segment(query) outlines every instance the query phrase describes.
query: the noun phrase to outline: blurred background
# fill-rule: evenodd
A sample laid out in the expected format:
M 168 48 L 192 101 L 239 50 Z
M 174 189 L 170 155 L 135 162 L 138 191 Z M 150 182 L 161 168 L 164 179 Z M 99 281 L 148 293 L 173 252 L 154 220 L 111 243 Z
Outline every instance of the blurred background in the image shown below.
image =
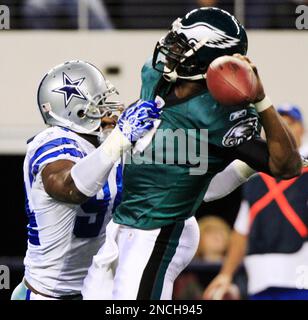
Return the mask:
M 290 102 L 299 105 L 306 120 L 305 124 L 307 128 L 308 110 L 307 76 L 308 72 L 307 55 L 308 51 L 307 30 L 296 30 L 296 8 L 300 5 L 308 5 L 308 1 L 298 0 L 165 0 L 9 0 L 1 1 L 1 5 L 8 5 L 10 12 L 10 30 L 0 30 L 1 57 L 0 62 L 0 90 L 1 94 L 0 113 L 0 164 L 3 172 L 0 184 L 1 192 L 1 212 L 2 226 L 0 236 L 0 264 L 9 266 L 11 273 L 10 290 L 0 290 L 0 299 L 8 299 L 11 291 L 22 280 L 23 270 L 22 260 L 25 253 L 27 240 L 26 227 L 27 223 L 24 208 L 23 177 L 23 159 L 28 139 L 44 128 L 36 103 L 36 93 L 39 82 L 46 72 L 54 66 L 68 60 L 80 59 L 88 61 L 99 67 L 106 76 L 119 90 L 121 98 L 127 105 L 138 98 L 140 87 L 140 70 L 146 59 L 151 56 L 155 45 L 176 18 L 182 16 L 190 10 L 202 6 L 216 6 L 227 10 L 238 18 L 248 30 L 249 42 L 248 55 L 258 67 L 267 93 L 275 104 Z M 218 272 L 225 255 L 230 233 L 237 215 L 242 197 L 241 189 L 237 190 L 224 199 L 201 206 L 197 214 L 205 244 L 198 252 L 198 256 L 184 272 L 186 276 L 178 279 L 175 289 L 175 299 L 200 299 L 205 287 Z M 234 280 L 238 289 L 237 298 L 245 299 L 247 294 L 247 277 L 243 265 Z

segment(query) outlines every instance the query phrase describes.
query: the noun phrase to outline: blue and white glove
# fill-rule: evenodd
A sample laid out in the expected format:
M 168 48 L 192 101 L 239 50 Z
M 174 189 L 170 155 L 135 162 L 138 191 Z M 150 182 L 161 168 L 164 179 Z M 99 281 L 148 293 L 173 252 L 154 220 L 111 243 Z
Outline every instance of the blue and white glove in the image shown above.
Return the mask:
M 117 124 L 119 128 L 122 133 L 132 144 L 142 137 L 149 131 L 153 128 L 153 124 L 156 119 L 158 119 L 161 113 L 162 109 L 158 107 L 156 101 L 149 101 L 139 100 L 138 102 L 132 105 L 125 110 L 121 115 L 118 120 Z

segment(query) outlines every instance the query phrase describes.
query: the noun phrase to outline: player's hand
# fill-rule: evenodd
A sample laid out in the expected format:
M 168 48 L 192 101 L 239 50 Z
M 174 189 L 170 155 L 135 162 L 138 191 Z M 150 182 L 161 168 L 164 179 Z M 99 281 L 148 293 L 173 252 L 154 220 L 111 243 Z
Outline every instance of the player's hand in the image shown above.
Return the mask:
M 158 107 L 156 102 L 140 100 L 134 104 L 129 107 L 123 112 L 119 118 L 117 123 L 119 128 L 125 137 L 132 143 L 136 142 L 140 138 L 153 128 L 153 124 L 156 119 L 158 119 L 161 113 L 162 109 Z
M 256 103 L 264 99 L 265 98 L 265 94 L 264 89 L 262 82 L 258 73 L 257 67 L 253 64 L 247 56 L 244 56 L 240 54 L 236 54 L 232 55 L 244 61 L 247 61 L 250 65 L 254 72 L 256 76 L 258 84 L 258 92 L 255 101 L 252 102 L 255 103 Z
M 218 274 L 212 281 L 209 285 L 205 290 L 203 294 L 203 299 L 208 300 L 222 300 L 223 298 L 227 293 L 230 289 L 232 284 L 232 279 L 230 276 L 223 274 Z

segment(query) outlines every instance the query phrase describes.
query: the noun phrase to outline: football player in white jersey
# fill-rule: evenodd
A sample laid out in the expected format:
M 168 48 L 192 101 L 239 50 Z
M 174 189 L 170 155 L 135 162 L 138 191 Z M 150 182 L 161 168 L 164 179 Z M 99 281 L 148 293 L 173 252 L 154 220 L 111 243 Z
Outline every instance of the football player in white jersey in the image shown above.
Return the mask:
M 105 227 L 121 198 L 122 184 L 122 171 L 121 156 L 125 151 L 130 149 L 132 144 L 152 128 L 154 119 L 158 118 L 160 111 L 154 102 L 141 101 L 127 108 L 121 115 L 117 125 L 117 118 L 123 109 L 119 102 L 107 101 L 110 95 L 117 93 L 115 88 L 108 82 L 97 68 L 87 62 L 79 61 L 70 61 L 56 67 L 49 71 L 41 82 L 38 91 L 38 104 L 43 118 L 48 127 L 29 141 L 24 164 L 24 178 L 26 197 L 26 211 L 29 219 L 28 230 L 28 247 L 24 261 L 25 273 L 23 282 L 13 291 L 12 300 L 27 300 L 80 299 L 82 283 L 93 257 L 104 242 Z

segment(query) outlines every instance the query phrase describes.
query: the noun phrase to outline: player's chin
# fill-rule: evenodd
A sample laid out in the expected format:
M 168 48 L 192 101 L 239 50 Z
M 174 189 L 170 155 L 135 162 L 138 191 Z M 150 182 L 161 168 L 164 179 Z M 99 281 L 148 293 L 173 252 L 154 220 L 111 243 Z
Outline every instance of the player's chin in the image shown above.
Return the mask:
M 106 130 L 110 131 L 108 130 L 113 130 L 114 129 L 116 124 L 102 124 L 101 126 L 104 131 Z
M 101 119 L 101 126 L 104 130 L 107 129 L 113 129 L 116 125 L 118 118 L 117 116 L 114 116 L 110 117 L 105 117 Z

